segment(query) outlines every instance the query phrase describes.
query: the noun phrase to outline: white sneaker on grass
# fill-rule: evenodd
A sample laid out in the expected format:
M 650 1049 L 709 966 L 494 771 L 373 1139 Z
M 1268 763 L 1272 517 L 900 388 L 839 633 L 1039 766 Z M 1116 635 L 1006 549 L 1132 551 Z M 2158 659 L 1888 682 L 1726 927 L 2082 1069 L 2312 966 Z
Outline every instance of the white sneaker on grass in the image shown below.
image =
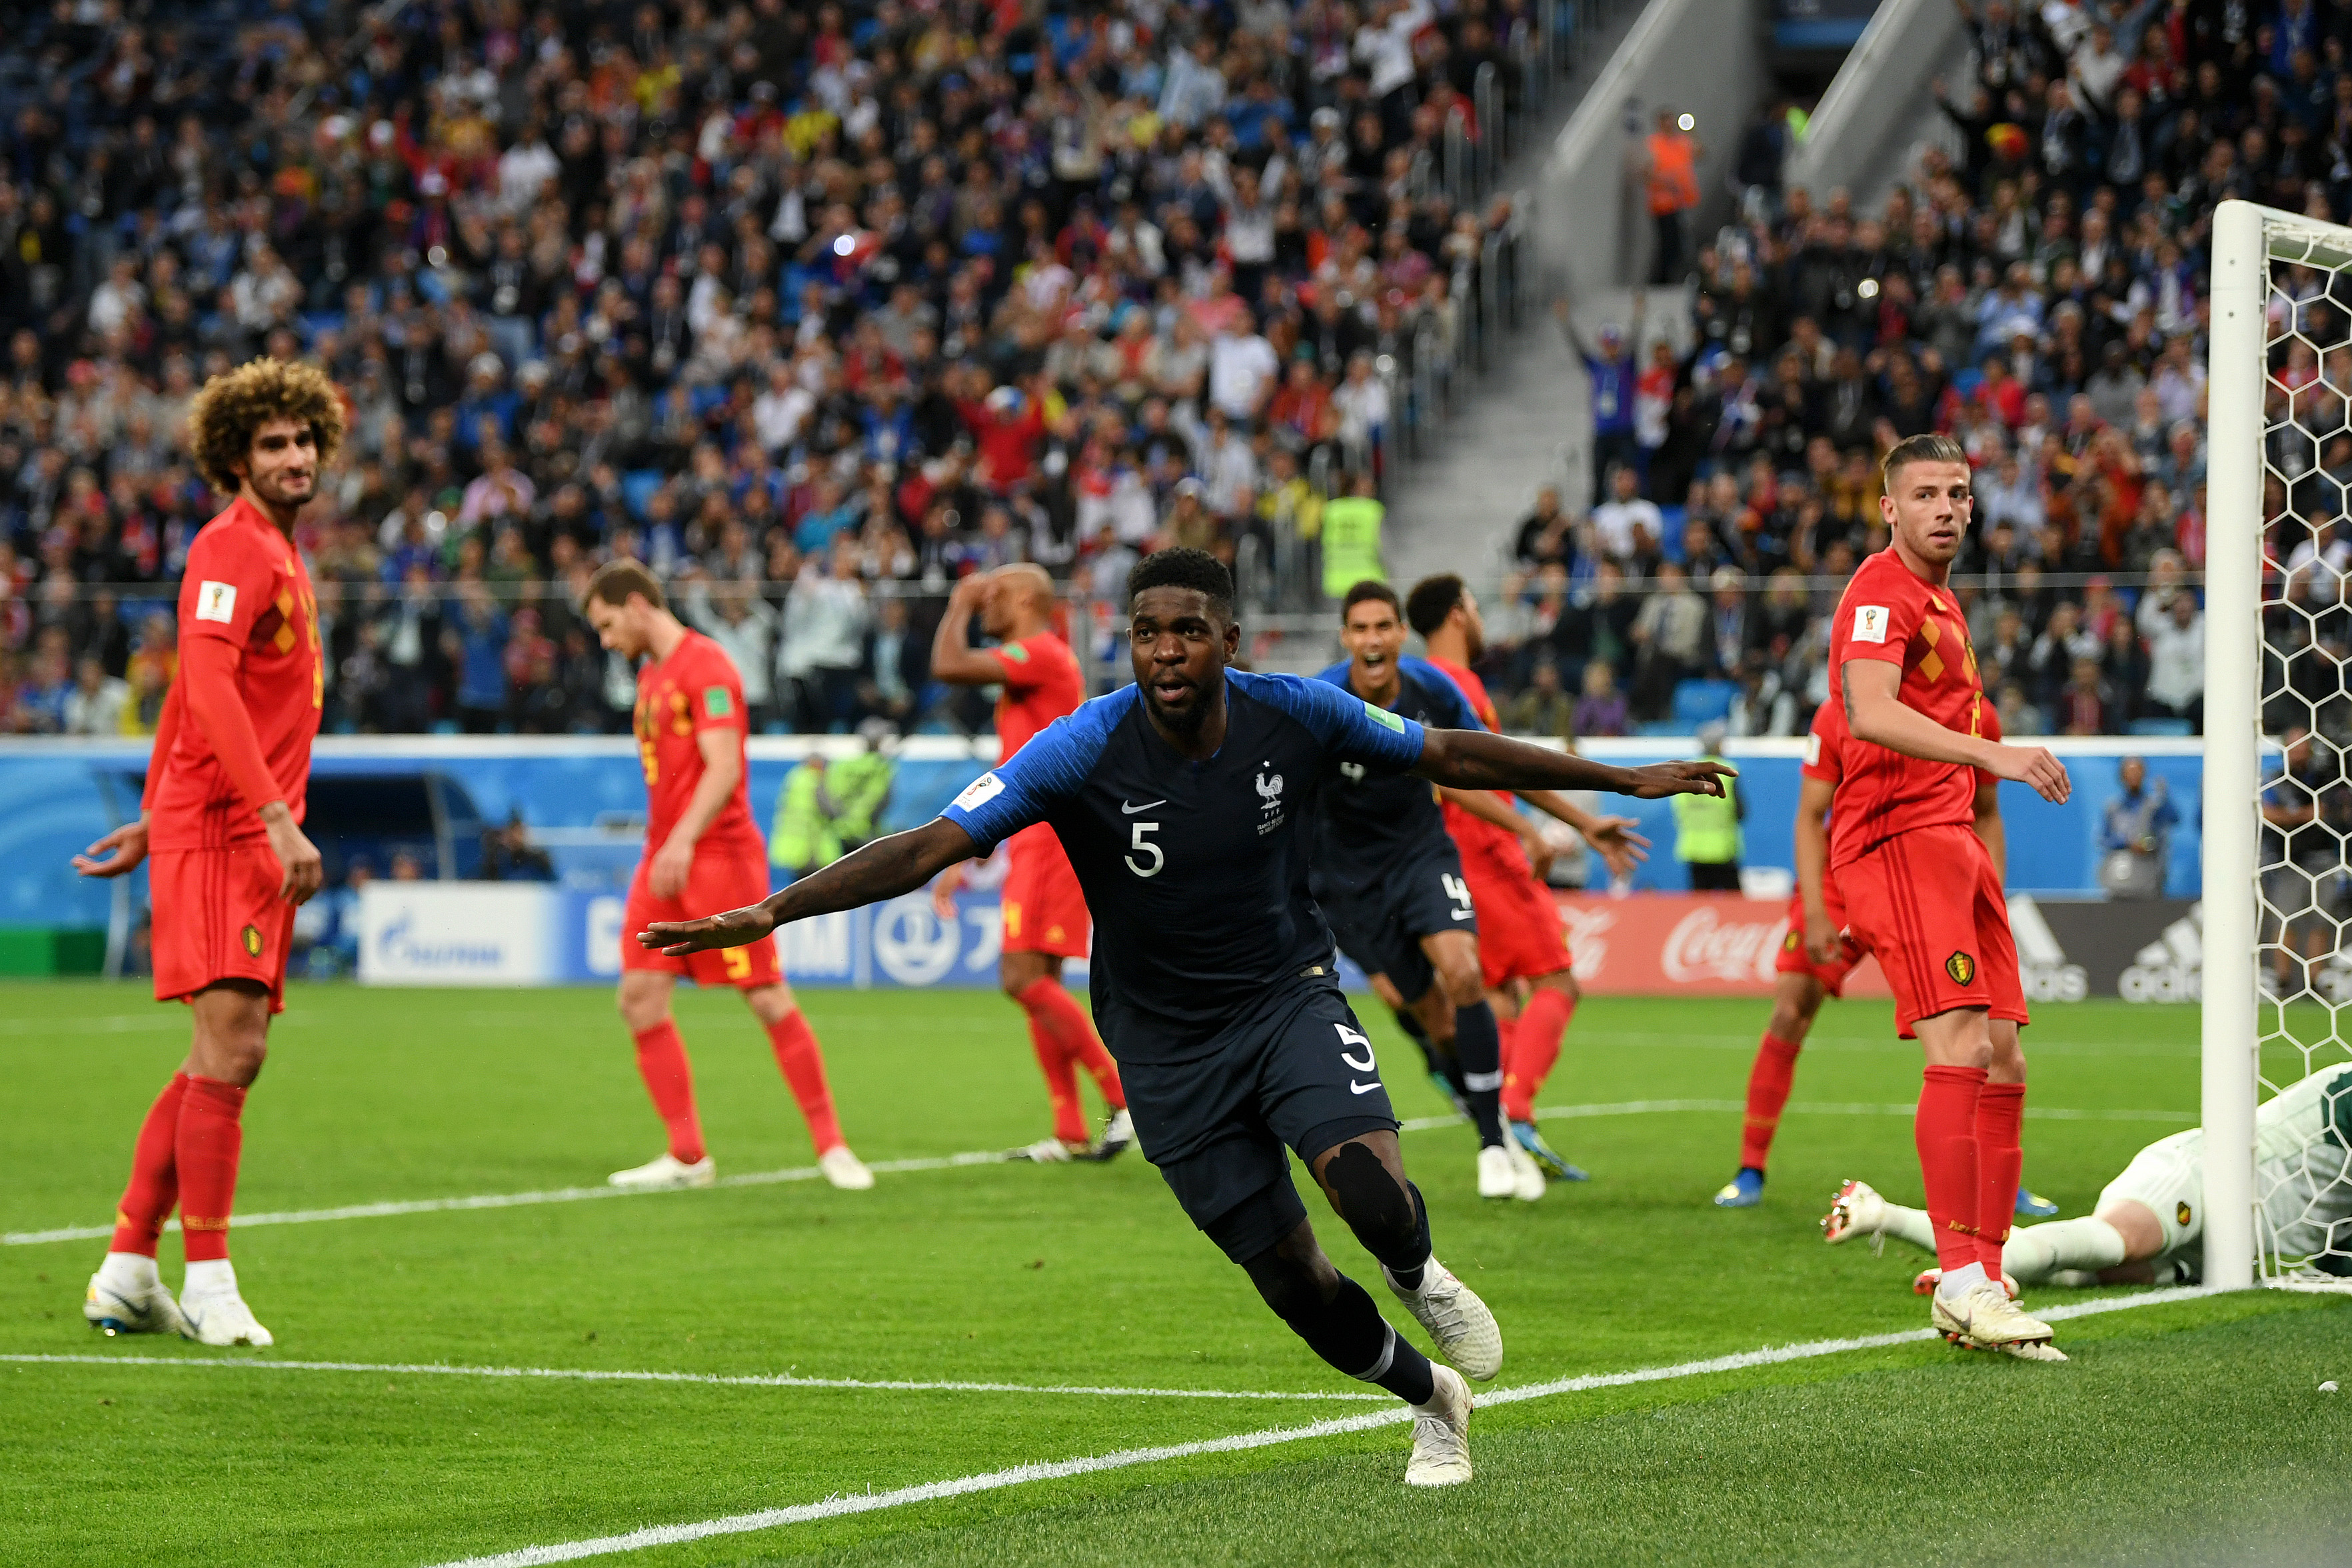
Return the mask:
M 1384 1265 L 1382 1274 L 1392 1292 L 1429 1334 L 1442 1355 L 1465 1376 L 1484 1383 L 1497 1375 L 1503 1361 L 1503 1345 L 1497 1322 L 1483 1301 L 1432 1255 L 1423 1265 L 1420 1287 L 1410 1291 L 1399 1285 Z
M 153 1260 L 142 1258 L 145 1269 L 116 1263 L 116 1254 L 89 1278 L 83 1309 L 86 1321 L 110 1337 L 141 1333 L 188 1333 L 188 1326 L 177 1302 L 156 1276 Z
M 1518 1196 L 1519 1173 L 1509 1148 L 1504 1145 L 1483 1145 L 1478 1152 L 1476 1165 L 1478 1195 L 1485 1199 L 1507 1199 Z
M 1542 1199 L 1547 1189 L 1547 1179 L 1543 1169 L 1528 1153 L 1514 1139 L 1507 1137 L 1504 1146 L 1512 1164 L 1515 1184 L 1511 1196 L 1518 1200 L 1531 1202 Z
M 819 1156 L 818 1166 L 825 1180 L 835 1188 L 845 1190 L 868 1190 L 875 1186 L 875 1176 L 845 1145 L 837 1145 Z
M 1950 1341 L 1966 1348 L 2000 1351 L 2032 1360 L 2066 1360 L 2049 1344 L 2053 1331 L 2012 1301 L 2000 1282 L 1981 1279 L 1956 1299 L 1938 1289 L 1931 1297 L 1931 1324 Z M 2041 1347 L 2030 1352 L 2011 1348 L 2027 1345 Z
M 180 1308 L 186 1322 L 185 1335 L 207 1345 L 268 1347 L 274 1343 L 274 1336 L 256 1318 L 240 1295 L 233 1269 L 225 1260 L 215 1265 L 189 1264 L 191 1276 L 203 1268 L 206 1281 L 200 1283 L 193 1277 L 184 1283 Z
M 645 1165 L 612 1173 L 608 1177 L 609 1185 L 635 1191 L 653 1191 L 710 1186 L 715 1180 L 715 1162 L 708 1153 L 692 1164 L 682 1162 L 667 1151 Z
M 1437 1487 L 1462 1484 L 1473 1479 L 1467 1437 L 1473 1402 L 1471 1391 L 1459 1373 L 1444 1364 L 1433 1364 L 1433 1392 L 1425 1405 L 1414 1406 L 1413 1444 L 1404 1482 L 1409 1486 Z

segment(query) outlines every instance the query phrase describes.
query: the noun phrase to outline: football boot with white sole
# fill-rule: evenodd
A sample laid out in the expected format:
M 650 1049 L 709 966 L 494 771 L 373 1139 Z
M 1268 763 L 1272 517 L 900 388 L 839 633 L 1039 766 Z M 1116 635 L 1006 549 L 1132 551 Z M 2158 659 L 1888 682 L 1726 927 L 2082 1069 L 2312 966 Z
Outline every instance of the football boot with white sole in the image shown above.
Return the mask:
M 633 1191 L 645 1192 L 709 1186 L 715 1180 L 715 1163 L 708 1152 L 698 1160 L 688 1165 L 667 1151 L 645 1165 L 612 1173 L 607 1178 L 609 1185 Z
M 203 1343 L 221 1347 L 239 1345 L 266 1348 L 275 1343 L 272 1333 L 257 1321 L 233 1284 L 225 1290 L 182 1294 L 181 1310 L 187 1322 L 186 1336 Z
M 1392 1292 L 1427 1333 L 1444 1358 L 1468 1378 L 1485 1383 L 1497 1375 L 1503 1362 L 1503 1346 L 1498 1323 L 1482 1300 L 1433 1256 L 1423 1265 L 1423 1277 L 1418 1289 L 1406 1290 L 1383 1265 L 1382 1274 Z
M 2008 1345 L 2029 1343 L 2045 1344 L 2054 1336 L 2049 1326 L 2025 1313 L 1999 1284 L 1988 1280 L 1977 1282 L 1957 1300 L 1937 1290 L 1931 1297 L 1931 1324 L 1949 1341 L 1967 1349 L 2004 1350 Z
M 1433 1364 L 1433 1395 L 1426 1404 L 1413 1406 L 1412 1450 L 1405 1478 L 1406 1484 L 1420 1487 L 1440 1487 L 1466 1483 L 1473 1476 L 1467 1439 L 1473 1404 L 1472 1393 L 1460 1373 L 1444 1364 Z
M 1571 1164 L 1544 1139 L 1535 1122 L 1508 1122 L 1508 1131 L 1513 1141 L 1553 1179 L 1575 1182 L 1590 1180 L 1589 1173 Z
M 831 1186 L 840 1190 L 868 1190 L 875 1186 L 875 1176 L 845 1145 L 838 1145 L 820 1155 L 818 1165 L 821 1174 Z
M 85 1320 L 110 1337 L 127 1334 L 152 1333 L 188 1334 L 189 1329 L 179 1304 L 160 1281 L 136 1285 L 110 1284 L 103 1270 L 92 1275 L 87 1287 L 84 1309 Z
M 1488 1199 L 1508 1199 L 1517 1196 L 1519 1186 L 1518 1166 L 1512 1158 L 1511 1150 L 1501 1145 L 1481 1146 L 1476 1156 L 1477 1196 Z
M 1829 1212 L 1820 1222 L 1825 1239 L 1832 1244 L 1841 1243 L 1859 1236 L 1878 1245 L 1882 1239 L 1886 1218 L 1884 1198 L 1864 1182 L 1849 1179 L 1837 1191 Z

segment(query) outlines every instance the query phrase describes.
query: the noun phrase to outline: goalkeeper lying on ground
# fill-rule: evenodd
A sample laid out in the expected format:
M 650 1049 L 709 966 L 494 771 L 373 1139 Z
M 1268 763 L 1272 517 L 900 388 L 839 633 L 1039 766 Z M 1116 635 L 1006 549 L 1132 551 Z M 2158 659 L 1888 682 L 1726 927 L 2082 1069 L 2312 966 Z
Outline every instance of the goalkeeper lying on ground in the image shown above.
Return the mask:
M 2003 1250 L 2003 1271 L 2016 1286 L 2045 1283 L 2063 1287 L 2128 1283 L 2186 1284 L 2201 1279 L 2203 1212 L 2203 1130 L 2193 1128 L 2164 1137 L 2142 1149 L 2100 1196 L 2093 1217 L 2054 1221 L 2012 1230 Z M 2352 1064 L 2336 1064 L 2305 1077 L 2259 1107 L 2255 1116 L 2256 1182 L 2262 1247 L 2286 1267 L 2305 1266 L 2334 1275 L 2352 1275 Z M 1864 1182 L 1848 1181 L 1821 1224 L 1830 1243 L 1892 1236 L 1932 1250 L 1934 1235 L 1926 1211 L 1889 1203 Z M 1937 1270 L 1921 1274 L 1916 1289 L 1932 1290 Z

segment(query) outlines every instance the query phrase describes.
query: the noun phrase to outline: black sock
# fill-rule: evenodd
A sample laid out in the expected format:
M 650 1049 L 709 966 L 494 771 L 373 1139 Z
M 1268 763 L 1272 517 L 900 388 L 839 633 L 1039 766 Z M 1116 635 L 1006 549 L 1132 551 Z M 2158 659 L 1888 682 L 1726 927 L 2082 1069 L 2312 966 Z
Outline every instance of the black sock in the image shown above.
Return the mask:
M 1490 1004 L 1482 998 L 1474 1004 L 1457 1008 L 1454 1053 L 1459 1063 L 1466 1102 L 1483 1146 L 1498 1145 L 1505 1140 L 1498 1096 L 1502 1083 L 1499 1030 Z
M 1429 1360 L 1383 1320 L 1368 1291 L 1349 1278 L 1340 1274 L 1332 1298 L 1286 1316 L 1287 1323 L 1322 1359 L 1350 1376 L 1377 1385 L 1412 1405 L 1426 1404 L 1433 1395 L 1433 1379 Z
M 1409 1009 L 1392 1009 L 1392 1016 L 1400 1028 L 1421 1050 L 1428 1073 L 1443 1082 L 1457 1098 L 1465 1094 L 1459 1066 L 1453 1055 L 1432 1040 L 1417 1017 Z

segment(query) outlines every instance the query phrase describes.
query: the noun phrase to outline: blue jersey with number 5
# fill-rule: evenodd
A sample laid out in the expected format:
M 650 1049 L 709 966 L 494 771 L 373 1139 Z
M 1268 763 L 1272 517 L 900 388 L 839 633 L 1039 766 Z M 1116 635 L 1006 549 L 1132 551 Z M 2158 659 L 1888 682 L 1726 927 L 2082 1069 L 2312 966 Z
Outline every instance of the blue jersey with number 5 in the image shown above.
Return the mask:
M 1421 758 L 1423 727 L 1318 680 L 1227 672 L 1227 736 L 1216 755 L 1198 763 L 1178 755 L 1151 727 L 1135 685 L 1086 703 L 966 789 L 943 813 L 985 850 L 1032 822 L 1049 822 L 1068 854 L 1097 925 L 1092 970 L 1129 1007 L 1157 1016 L 1192 1036 L 1248 1007 L 1263 988 L 1330 959 L 1333 942 L 1307 885 L 1317 793 L 1327 768 L 1349 761 L 1382 775 L 1405 770 Z

